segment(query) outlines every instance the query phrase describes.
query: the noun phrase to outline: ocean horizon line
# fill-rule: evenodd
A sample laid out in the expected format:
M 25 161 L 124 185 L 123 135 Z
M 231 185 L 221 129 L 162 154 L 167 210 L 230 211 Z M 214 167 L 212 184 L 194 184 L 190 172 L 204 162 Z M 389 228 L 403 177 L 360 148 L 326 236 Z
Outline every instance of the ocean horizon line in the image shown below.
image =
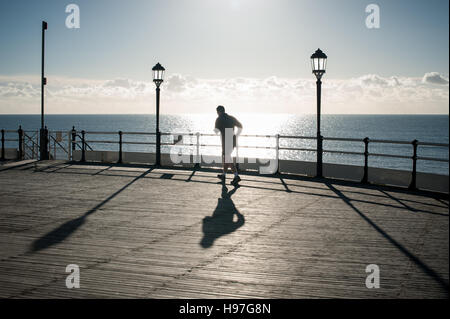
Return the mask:
M 396 113 L 392 114 L 388 113 L 322 113 L 321 116 L 328 115 L 334 115 L 357 116 L 449 116 L 449 113 Z M 156 115 L 156 113 L 45 113 L 45 116 L 50 115 L 64 115 L 68 116 L 73 115 L 77 116 L 82 115 L 103 115 L 101 116 L 110 115 Z M 251 112 L 234 112 L 234 111 L 230 113 L 243 114 L 250 114 L 254 115 L 263 114 L 268 114 L 287 115 L 291 116 L 316 115 L 316 113 L 295 113 L 273 112 L 257 112 L 259 113 Z M 215 110 L 210 112 L 181 113 L 168 113 L 160 114 L 160 116 L 169 115 L 194 115 L 211 114 L 209 113 L 215 114 Z M 1 114 L 0 112 L 0 116 L 6 116 L 10 115 L 15 116 L 40 115 L 42 113 L 9 113 Z

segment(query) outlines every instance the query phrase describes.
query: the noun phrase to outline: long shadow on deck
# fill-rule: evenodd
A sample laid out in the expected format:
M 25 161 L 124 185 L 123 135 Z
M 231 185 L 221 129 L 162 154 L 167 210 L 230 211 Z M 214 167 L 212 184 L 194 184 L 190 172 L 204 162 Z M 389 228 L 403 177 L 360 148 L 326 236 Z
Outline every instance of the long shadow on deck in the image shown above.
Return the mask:
M 323 190 L 321 186 L 326 180 L 334 185 L 347 186 L 355 190 L 346 190 L 346 193 L 358 194 L 369 197 L 374 200 L 351 199 L 354 201 L 377 205 L 381 205 L 397 209 L 406 210 L 417 213 L 424 213 L 443 216 L 448 216 L 448 214 L 429 211 L 424 209 L 410 209 L 403 203 L 408 202 L 421 205 L 443 208 L 448 208 L 448 203 L 440 198 L 448 199 L 449 194 L 441 194 L 425 191 L 412 191 L 398 187 L 367 184 L 363 184 L 350 181 L 327 179 L 317 179 L 303 176 L 278 174 L 274 176 L 272 181 L 265 180 L 261 181 L 255 180 L 248 180 L 254 183 L 260 184 L 260 186 L 243 184 L 241 187 L 286 192 L 296 194 L 303 194 L 326 197 L 336 197 L 333 195 L 311 193 L 311 190 Z M 41 170 L 39 172 L 49 173 L 92 175 L 97 175 L 121 177 L 135 177 L 131 175 L 109 173 L 107 174 L 102 174 L 109 169 L 100 168 L 96 173 L 88 172 L 72 171 L 62 172 L 58 170 L 63 169 L 69 169 L 67 166 L 53 171 Z M 192 180 L 193 176 L 203 177 L 207 177 L 197 173 L 202 172 L 216 172 L 211 169 L 199 169 L 193 168 L 190 176 L 186 179 L 177 178 L 177 175 L 184 176 L 183 174 L 172 174 L 172 180 L 199 183 L 216 184 L 216 182 L 201 180 Z M 440 205 L 409 199 L 402 199 L 401 202 L 396 198 L 384 192 L 385 191 L 401 194 L 412 194 L 435 199 Z M 285 180 L 300 181 L 305 181 L 318 184 L 320 186 L 313 186 L 311 185 L 303 186 L 287 184 Z M 376 199 L 390 197 L 391 198 L 402 205 L 394 205 L 380 202 Z M 190 169 L 188 168 L 170 167 L 169 170 L 174 171 L 185 171 Z M 130 165 L 120 164 L 122 165 L 115 164 L 114 167 L 137 167 L 142 168 L 143 166 Z M 376 190 L 381 192 L 381 195 L 372 193 L 362 192 L 365 190 Z M 96 166 L 104 167 L 106 164 L 96 163 L 89 163 L 90 166 Z M 291 186 L 295 189 L 300 187 L 308 189 L 304 191 L 293 190 L 289 187 Z M 284 189 L 268 186 L 271 185 L 280 185 L 279 180 Z M 256 173 L 247 172 L 246 175 L 251 176 L 258 176 Z M 82 166 L 84 164 L 74 163 L 78 166 Z M 242 182 L 245 183 L 247 180 L 243 178 Z M 147 176 L 147 178 L 157 178 L 155 177 Z M 269 174 L 263 177 L 270 177 Z M 86 170 L 93 170 L 91 168 Z
M 391 244 L 397 248 L 406 256 L 413 262 L 426 274 L 435 280 L 445 291 L 449 292 L 449 283 L 437 273 L 423 262 L 406 248 L 401 244 L 394 239 L 381 228 L 362 212 L 352 204 L 350 199 L 337 189 L 329 182 L 325 182 L 325 185 L 337 195 L 351 208 L 371 226 L 379 233 L 385 237 Z
M 280 174 L 272 177 L 277 177 L 270 181 L 266 180 L 262 181 L 253 180 L 248 180 L 260 186 L 244 184 L 247 180 L 243 178 L 241 187 L 284 192 L 333 198 L 335 195 L 311 192 L 311 190 L 324 190 L 320 185 L 326 181 L 334 185 L 346 186 L 355 189 L 351 190 L 348 189 L 344 192 L 359 195 L 367 196 L 368 200 L 362 199 L 352 199 L 352 201 L 369 204 L 378 205 L 415 213 L 422 213 L 440 216 L 449 217 L 448 213 L 435 212 L 424 209 L 417 209 L 405 204 L 406 203 L 420 204 L 426 206 L 444 208 L 448 208 L 448 203 L 439 197 L 448 199 L 449 194 L 440 194 L 424 191 L 412 191 L 398 187 L 364 184 L 349 181 L 326 179 L 317 179 L 301 176 Z M 58 170 L 63 169 L 69 169 L 67 166 L 59 169 L 49 170 L 44 169 L 38 171 L 50 174 L 54 173 L 59 174 L 65 174 L 96 175 L 122 177 L 135 177 L 131 175 L 109 173 L 103 175 L 110 167 L 106 169 L 101 168 L 95 173 L 90 172 L 70 171 L 64 172 Z M 171 180 L 199 183 L 216 184 L 215 182 L 204 180 L 192 180 L 193 176 L 206 177 L 202 175 L 197 172 L 209 172 L 214 170 L 206 169 L 198 169 L 194 168 L 190 176 L 186 179 L 177 178 L 177 175 L 184 176 L 183 174 L 171 174 Z M 384 191 L 400 194 L 413 194 L 435 199 L 440 205 L 434 204 L 424 201 L 419 201 L 405 198 L 400 200 Z M 303 186 L 287 184 L 285 180 L 300 181 L 305 181 L 318 184 L 320 186 L 304 185 Z M 378 201 L 378 198 L 386 198 L 390 198 L 401 205 L 394 205 Z M 174 171 L 180 170 L 185 171 L 190 169 L 187 168 L 170 167 L 169 170 Z M 116 167 L 138 167 L 142 168 L 142 166 L 134 166 L 122 164 L 120 165 L 115 164 Z M 94 163 L 89 163 L 89 166 L 95 166 L 104 167 L 106 164 Z M 378 194 L 364 192 L 364 190 L 376 190 L 382 193 Z M 271 185 L 281 185 L 276 181 L 279 180 L 284 189 L 268 186 Z M 303 191 L 293 190 L 299 188 L 307 188 Z M 74 163 L 78 166 L 82 166 L 84 164 Z M 162 178 L 148 176 L 146 178 Z M 249 173 L 248 176 L 258 175 Z M 86 170 L 93 170 L 91 168 Z
M 95 212 L 138 180 L 143 178 L 153 170 L 153 168 L 151 168 L 146 171 L 132 180 L 100 203 L 88 211 L 83 215 L 67 222 L 63 224 L 36 240 L 31 244 L 30 252 L 34 252 L 45 249 L 55 244 L 59 243 L 63 241 L 74 233 L 77 229 L 83 225 L 87 217 Z
M 222 191 L 221 198 L 218 198 L 218 203 L 214 211 L 212 216 L 206 216 L 203 220 L 203 237 L 199 244 L 204 248 L 208 248 L 212 246 L 215 240 L 222 236 L 226 235 L 235 231 L 245 224 L 245 219 L 235 206 L 231 198 L 238 188 L 237 186 L 229 192 L 224 182 L 222 185 Z M 234 221 L 235 214 L 237 217 L 237 221 Z
M 417 195 L 435 199 L 442 205 L 438 205 L 410 199 L 399 199 L 385 191 L 403 194 L 411 194 L 411 191 L 387 187 L 360 184 L 342 181 L 318 180 L 308 178 L 285 176 L 279 176 L 279 182 L 265 180 L 261 181 L 248 180 L 261 185 L 245 185 L 246 179 L 243 179 L 241 187 L 286 192 L 293 194 L 303 194 L 331 198 L 340 198 L 377 231 L 435 281 L 448 293 L 449 285 L 447 281 L 383 230 L 368 217 L 354 206 L 353 202 L 384 206 L 414 213 L 425 213 L 449 218 L 447 213 L 434 212 L 422 209 L 417 209 L 404 203 L 420 204 L 444 208 L 448 208 L 448 203 L 432 194 L 421 192 L 412 192 Z M 244 224 L 244 218 L 236 208 L 231 198 L 236 189 L 229 192 L 224 185 L 222 192 L 222 198 L 218 198 L 218 204 L 212 216 L 205 217 L 203 224 L 203 230 L 204 236 L 200 243 L 203 248 L 211 247 L 216 239 L 234 231 Z M 146 176 L 153 169 L 150 169 L 132 181 L 82 216 L 68 222 L 62 225 L 33 243 L 33 251 L 37 251 L 64 240 L 84 223 L 86 217 L 94 212 L 130 185 L 140 178 L 161 178 L 160 176 L 156 177 Z M 303 185 L 289 185 L 283 180 L 303 180 L 327 186 L 334 194 L 316 193 L 315 190 L 323 190 L 321 186 Z M 197 183 L 216 184 L 216 182 L 205 180 L 193 180 L 193 175 L 200 171 L 194 170 L 186 180 L 185 175 L 180 174 L 181 178 L 176 178 L 176 174 L 171 174 L 170 181 L 185 181 Z M 336 185 L 345 186 L 353 186 L 354 190 L 345 189 L 345 193 L 366 195 L 368 199 L 351 199 L 342 192 L 335 188 Z M 378 198 L 390 198 L 401 205 L 395 205 L 379 202 Z M 85 174 L 92 175 L 92 173 L 54 171 L 47 172 L 53 174 Z M 383 194 L 364 193 L 364 190 L 377 190 Z M 268 186 L 277 184 L 281 184 L 284 189 Z M 112 176 L 131 177 L 130 175 L 107 174 Z M 238 222 L 233 222 L 234 214 L 238 217 Z M 301 191 L 295 190 L 299 187 L 307 189 Z M 172 173 L 177 169 L 171 169 Z M 447 194 L 444 198 L 448 198 Z

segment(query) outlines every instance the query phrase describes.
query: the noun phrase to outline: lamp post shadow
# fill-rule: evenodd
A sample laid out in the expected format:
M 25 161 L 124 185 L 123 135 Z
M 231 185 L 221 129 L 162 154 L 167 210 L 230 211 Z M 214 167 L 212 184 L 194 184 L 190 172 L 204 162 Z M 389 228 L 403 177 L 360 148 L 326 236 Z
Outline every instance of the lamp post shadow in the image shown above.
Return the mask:
M 202 229 L 203 233 L 203 237 L 200 242 L 200 245 L 204 248 L 210 248 L 218 238 L 219 238 L 235 231 L 239 228 L 244 225 L 245 221 L 244 217 L 235 206 L 231 197 L 240 186 L 235 187 L 230 192 L 224 183 L 222 183 L 222 191 L 221 198 L 218 198 L 218 203 L 212 215 L 204 217 Z M 235 215 L 236 215 L 238 220 L 234 221 Z
M 37 239 L 32 243 L 28 253 L 33 253 L 45 249 L 49 248 L 49 247 L 62 242 L 68 238 L 80 228 L 85 222 L 88 217 L 96 212 L 103 207 L 103 206 L 125 190 L 134 183 L 140 179 L 143 178 L 153 170 L 153 168 L 151 168 L 140 175 L 136 177 L 118 190 L 116 191 L 107 198 L 85 213 L 83 215 L 68 221 L 54 229 L 48 233 Z

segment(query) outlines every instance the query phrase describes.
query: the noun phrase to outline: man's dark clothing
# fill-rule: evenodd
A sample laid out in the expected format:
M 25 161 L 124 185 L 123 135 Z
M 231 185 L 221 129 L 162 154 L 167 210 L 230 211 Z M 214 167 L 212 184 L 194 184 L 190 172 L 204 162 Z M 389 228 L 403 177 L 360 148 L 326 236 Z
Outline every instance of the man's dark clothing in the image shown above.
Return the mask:
M 228 113 L 224 113 L 220 115 L 219 115 L 215 123 L 215 128 L 219 130 L 221 135 L 222 145 L 222 155 L 226 155 L 225 154 L 229 155 L 236 146 L 236 136 L 234 133 L 234 127 L 237 127 L 242 128 L 242 124 L 234 117 L 227 114 Z M 233 130 L 233 144 L 231 149 L 229 149 L 225 150 L 225 134 L 226 128 L 229 128 Z

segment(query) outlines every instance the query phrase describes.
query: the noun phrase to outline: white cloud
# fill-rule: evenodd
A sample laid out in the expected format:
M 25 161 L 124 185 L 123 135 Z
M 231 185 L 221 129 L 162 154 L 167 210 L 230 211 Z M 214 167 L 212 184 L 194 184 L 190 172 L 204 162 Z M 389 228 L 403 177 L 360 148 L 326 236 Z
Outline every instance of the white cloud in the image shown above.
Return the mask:
M 161 105 L 163 113 L 210 112 L 218 103 L 228 106 L 235 112 L 316 113 L 316 85 L 314 79 L 289 79 L 272 76 L 264 79 L 252 78 L 200 79 L 179 74 L 169 75 L 161 88 Z M 448 80 L 437 72 L 426 73 L 422 78 L 393 76 L 387 77 L 371 74 L 349 79 L 323 79 L 323 113 L 376 113 L 448 113 Z M 77 79 L 62 77 L 48 76 L 48 84 L 46 88 L 46 108 L 49 113 L 149 113 L 154 111 L 155 87 L 151 81 L 139 81 L 123 78 L 108 80 Z M 25 77 L 0 76 L 0 113 L 40 113 L 40 77 Z
M 115 80 L 110 80 L 106 81 L 103 85 L 106 87 L 120 87 L 125 88 L 127 89 L 131 87 L 131 84 L 129 79 L 113 79 Z
M 437 72 L 429 72 L 431 73 L 426 73 L 423 78 L 422 81 L 424 83 L 436 84 L 445 85 L 449 84 L 449 83 L 448 79 L 446 79 L 441 75 Z
M 169 76 L 166 82 L 167 82 L 166 86 L 168 90 L 176 92 L 180 92 L 186 89 L 187 87 L 187 82 L 186 78 L 181 75 L 177 74 L 172 74 L 174 75 Z

